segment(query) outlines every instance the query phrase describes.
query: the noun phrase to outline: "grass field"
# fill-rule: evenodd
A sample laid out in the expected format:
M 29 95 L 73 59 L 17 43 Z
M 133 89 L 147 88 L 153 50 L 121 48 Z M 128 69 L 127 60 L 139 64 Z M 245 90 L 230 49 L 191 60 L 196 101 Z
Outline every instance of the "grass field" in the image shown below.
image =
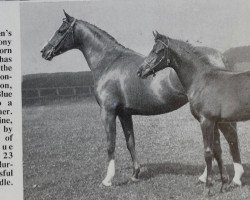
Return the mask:
M 99 108 L 97 103 L 91 98 L 76 102 L 61 102 L 57 104 L 41 106 L 23 107 L 24 181 L 25 200 L 96 200 L 101 199 L 116 200 L 137 200 L 180 199 L 187 200 L 202 199 L 203 185 L 197 183 L 198 177 L 204 169 L 203 146 L 199 124 L 192 118 L 187 105 L 176 111 L 168 114 L 148 117 L 142 116 L 133 116 L 136 141 L 136 148 L 142 168 L 140 176 L 140 182 L 136 183 L 129 182 L 129 178 L 132 173 L 132 165 L 120 124 L 118 122 L 117 133 L 116 158 L 116 175 L 113 181 L 113 186 L 109 188 L 100 188 L 99 186 L 106 173 L 106 162 L 107 158 L 106 149 L 106 135 L 99 116 Z M 245 171 L 242 179 L 244 186 L 223 194 L 219 193 L 220 186 L 218 170 L 215 170 L 215 182 L 214 189 L 216 193 L 211 199 L 223 200 L 228 199 L 250 199 L 250 122 L 240 123 L 238 127 L 242 159 Z M 231 179 L 233 174 L 232 160 L 229 154 L 228 146 L 222 136 L 223 157 Z

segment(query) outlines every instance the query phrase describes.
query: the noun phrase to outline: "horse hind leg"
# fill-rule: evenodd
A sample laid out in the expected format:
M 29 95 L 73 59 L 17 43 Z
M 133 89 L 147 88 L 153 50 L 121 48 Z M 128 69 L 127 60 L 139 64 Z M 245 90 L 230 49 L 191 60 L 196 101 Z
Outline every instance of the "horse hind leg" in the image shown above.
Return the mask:
M 102 121 L 104 125 L 106 134 L 107 134 L 107 145 L 108 159 L 108 163 L 107 174 L 105 178 L 102 182 L 103 185 L 106 186 L 111 186 L 112 184 L 112 180 L 115 174 L 115 152 L 116 134 L 116 117 L 115 112 L 111 112 L 104 109 L 101 109 L 101 115 Z
M 228 143 L 230 148 L 230 152 L 232 156 L 234 164 L 234 173 L 235 171 L 234 177 L 231 184 L 232 187 L 239 186 L 241 186 L 242 185 L 241 178 L 244 172 L 243 165 L 242 167 L 241 161 L 239 147 L 237 131 L 237 127 L 236 123 L 219 123 L 218 126 Z
M 218 127 L 223 134 L 228 143 L 230 148 L 230 152 L 232 156 L 234 164 L 234 173 L 235 171 L 234 177 L 230 186 L 231 187 L 235 187 L 240 186 L 242 185 L 241 178 L 244 172 L 243 165 L 242 167 L 241 161 L 239 147 L 237 131 L 237 124 L 235 123 L 218 123 L 217 127 Z M 199 181 L 206 183 L 207 171 L 207 167 L 206 167 L 203 173 L 199 178 Z
M 138 181 L 140 169 L 140 167 L 139 163 L 137 159 L 135 148 L 135 141 L 133 128 L 133 124 L 132 117 L 131 115 L 121 114 L 117 116 L 119 117 L 122 126 L 126 141 L 127 147 L 130 153 L 132 159 L 133 165 L 133 173 L 132 178 L 131 176 L 132 181 Z

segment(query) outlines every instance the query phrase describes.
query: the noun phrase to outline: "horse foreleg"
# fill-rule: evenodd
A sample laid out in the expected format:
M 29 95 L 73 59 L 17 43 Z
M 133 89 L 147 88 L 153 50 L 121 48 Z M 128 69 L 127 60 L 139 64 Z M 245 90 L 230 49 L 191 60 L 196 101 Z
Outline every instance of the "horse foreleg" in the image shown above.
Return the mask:
M 140 166 L 137 159 L 135 148 L 135 141 L 133 128 L 133 124 L 132 117 L 131 115 L 121 114 L 119 115 L 118 115 L 123 129 L 126 141 L 127 147 L 130 153 L 132 159 L 133 165 L 133 173 L 132 178 L 131 176 L 132 181 L 137 181 L 138 179 L 139 174 L 140 170 Z
M 224 186 L 229 183 L 229 177 L 225 167 L 223 163 L 222 157 L 222 153 L 220 141 L 220 134 L 218 128 L 217 129 L 218 124 L 216 124 L 214 130 L 214 144 L 213 151 L 214 157 L 216 160 L 217 161 L 220 173 L 222 182 L 221 192 L 225 191 L 224 190 Z
M 216 151 L 215 154 L 218 155 L 219 158 L 219 154 L 221 157 L 222 149 L 221 151 L 220 140 L 218 127 L 216 124 L 214 131 L 215 136 L 214 141 L 214 151 Z M 199 176 L 199 181 L 203 183 L 206 183 L 207 173 L 207 166 L 206 166 L 201 176 Z M 212 165 L 212 170 L 213 168 L 215 163 L 213 158 Z
M 213 186 L 212 169 L 213 149 L 214 136 L 214 132 L 215 122 L 206 118 L 204 118 L 200 121 L 200 125 L 202 130 L 204 146 L 204 155 L 207 168 L 207 177 L 206 181 L 205 194 L 206 194 L 210 195 L 211 191 L 211 187 Z
M 107 111 L 104 109 L 101 110 L 101 115 L 102 121 L 104 125 L 107 136 L 107 145 L 108 159 L 108 163 L 107 174 L 105 178 L 102 182 L 103 185 L 107 186 L 111 186 L 112 184 L 112 180 L 115 174 L 115 152 L 116 134 L 116 116 L 114 113 L 114 112 Z
M 241 163 L 240 153 L 239 149 L 239 145 L 237 132 L 237 128 L 236 123 L 219 123 L 218 126 L 221 131 L 223 134 L 229 145 L 231 154 L 233 159 L 234 165 L 234 170 L 235 172 L 234 177 L 232 181 L 232 184 L 237 186 L 241 186 L 242 184 L 241 180 L 240 180 L 244 171 L 243 167 Z

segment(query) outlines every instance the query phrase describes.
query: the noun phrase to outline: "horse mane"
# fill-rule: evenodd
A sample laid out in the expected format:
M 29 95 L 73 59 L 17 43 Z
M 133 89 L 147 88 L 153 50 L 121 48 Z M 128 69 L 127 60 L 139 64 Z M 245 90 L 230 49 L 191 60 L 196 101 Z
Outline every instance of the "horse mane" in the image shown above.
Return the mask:
M 128 48 L 119 43 L 116 39 L 105 31 L 100 28 L 97 26 L 86 21 L 80 20 L 80 21 L 86 25 L 88 25 L 86 26 L 92 29 L 90 29 L 95 36 L 96 37 L 100 39 L 101 39 L 103 35 L 105 36 L 111 41 L 115 44 L 127 50 L 132 50 Z
M 157 34 L 155 38 L 155 42 L 157 40 L 163 40 L 164 42 L 168 40 L 171 42 L 171 48 L 179 54 L 182 55 L 187 55 L 187 57 L 192 58 L 197 58 L 197 59 L 205 64 L 207 64 L 211 65 L 211 63 L 209 59 L 206 54 L 197 50 L 196 47 L 191 44 L 187 42 L 185 42 L 181 40 L 174 39 L 164 36 L 166 35 Z

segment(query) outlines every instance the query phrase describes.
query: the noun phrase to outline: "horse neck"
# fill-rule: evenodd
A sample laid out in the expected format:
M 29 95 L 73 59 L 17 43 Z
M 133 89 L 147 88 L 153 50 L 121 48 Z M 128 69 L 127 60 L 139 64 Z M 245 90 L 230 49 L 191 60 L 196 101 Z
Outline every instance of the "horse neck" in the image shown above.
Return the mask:
M 77 47 L 83 54 L 91 70 L 94 74 L 95 78 L 99 77 L 101 73 L 107 66 L 103 66 L 102 63 L 105 60 L 116 59 L 115 54 L 116 56 L 115 51 L 119 51 L 120 50 L 122 46 L 112 40 L 112 38 L 102 31 L 100 30 L 96 27 L 86 22 L 82 22 L 80 21 L 75 29 L 75 39 L 77 46 Z M 99 35 L 94 35 L 97 34 Z
M 170 66 L 174 69 L 178 76 L 182 84 L 186 91 L 190 91 L 189 90 L 196 79 L 197 80 L 202 74 L 206 73 L 206 72 L 209 67 L 201 67 L 205 64 L 203 63 L 197 59 L 192 59 L 192 57 L 188 57 L 177 55 L 177 53 L 175 51 L 174 54 L 173 58 L 174 57 L 173 61 L 174 63 Z

